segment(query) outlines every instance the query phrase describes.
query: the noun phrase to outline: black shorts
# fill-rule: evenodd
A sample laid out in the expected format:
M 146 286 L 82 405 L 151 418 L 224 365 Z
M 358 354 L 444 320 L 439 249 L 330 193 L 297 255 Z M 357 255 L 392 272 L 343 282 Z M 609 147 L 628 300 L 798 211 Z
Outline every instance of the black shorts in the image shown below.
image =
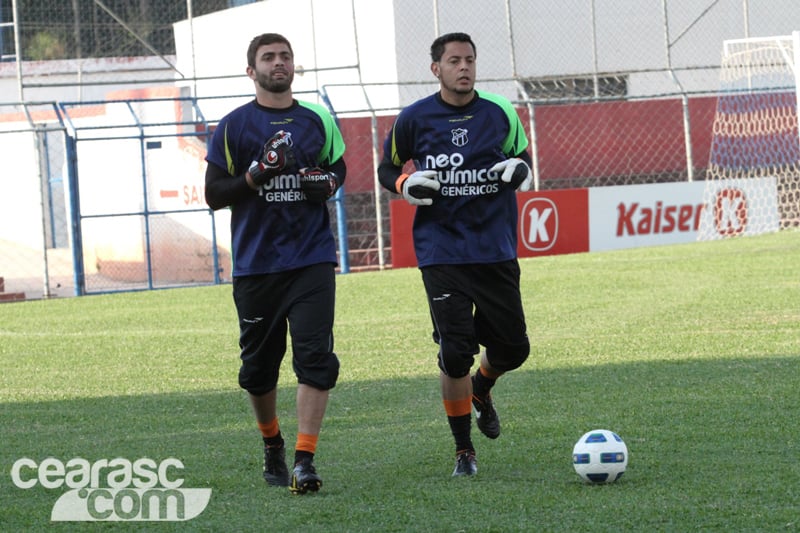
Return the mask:
M 333 389 L 338 377 L 339 363 L 333 349 L 333 331 L 335 300 L 335 268 L 333 264 L 323 263 L 291 271 L 273 274 L 238 277 L 233 279 L 233 295 L 239 320 L 240 331 L 241 365 L 239 375 L 239 385 L 253 395 L 262 395 L 274 389 L 277 385 L 281 363 L 286 352 L 287 330 L 291 338 L 293 357 L 293 369 L 299 382 L 323 390 Z
M 440 265 L 420 268 L 433 323 L 433 340 L 439 344 L 439 366 L 448 376 L 461 377 L 467 374 L 481 345 L 486 346 L 486 354 L 490 364 L 497 370 L 506 371 L 519 367 L 529 354 L 530 349 L 520 291 L 520 271 L 517 259 L 504 262 L 488 264 Z

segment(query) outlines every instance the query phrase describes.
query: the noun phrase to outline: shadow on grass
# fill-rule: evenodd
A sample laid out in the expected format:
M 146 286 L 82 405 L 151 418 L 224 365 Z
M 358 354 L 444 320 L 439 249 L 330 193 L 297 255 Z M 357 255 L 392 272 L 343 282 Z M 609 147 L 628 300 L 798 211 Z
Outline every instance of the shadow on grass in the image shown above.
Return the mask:
M 233 390 L 3 404 L 0 416 L 3 437 L 0 458 L 3 469 L 1 522 L 7 531 L 55 529 L 85 530 L 88 523 L 49 523 L 52 506 L 65 489 L 19 488 L 11 484 L 10 469 L 18 458 L 99 459 L 178 458 L 185 464 L 183 488 L 212 488 L 211 502 L 200 516 L 187 523 L 160 524 L 160 529 L 226 531 L 542 531 L 636 529 L 770 530 L 797 527 L 800 514 L 797 415 L 800 410 L 800 356 L 636 363 L 535 371 L 527 367 L 503 377 L 494 393 L 503 424 L 503 435 L 494 442 L 473 431 L 479 459 L 479 475 L 472 479 L 452 479 L 453 450 L 434 375 L 383 381 L 342 381 L 333 391 L 316 459 L 325 484 L 319 494 L 294 497 L 285 489 L 267 488 L 262 480 L 260 439 L 243 391 Z M 617 431 L 631 450 L 629 468 L 620 482 L 609 486 L 585 486 L 571 468 L 573 442 L 586 431 L 602 427 Z M 295 436 L 294 387 L 282 388 L 280 419 L 290 449 Z M 134 524 L 116 523 L 114 530 L 140 529 Z

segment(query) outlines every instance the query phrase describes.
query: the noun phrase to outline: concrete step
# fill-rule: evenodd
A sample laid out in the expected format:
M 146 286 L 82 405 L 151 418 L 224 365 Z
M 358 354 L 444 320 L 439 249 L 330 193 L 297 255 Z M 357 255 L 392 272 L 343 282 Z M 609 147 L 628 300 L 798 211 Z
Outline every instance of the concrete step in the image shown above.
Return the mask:
M 26 298 L 24 292 L 5 293 L 4 278 L 0 276 L 0 302 L 17 301 L 25 300 Z
M 0 293 L 0 302 L 22 301 L 27 299 L 24 292 L 18 292 L 8 293 L 2 292 L 4 293 Z

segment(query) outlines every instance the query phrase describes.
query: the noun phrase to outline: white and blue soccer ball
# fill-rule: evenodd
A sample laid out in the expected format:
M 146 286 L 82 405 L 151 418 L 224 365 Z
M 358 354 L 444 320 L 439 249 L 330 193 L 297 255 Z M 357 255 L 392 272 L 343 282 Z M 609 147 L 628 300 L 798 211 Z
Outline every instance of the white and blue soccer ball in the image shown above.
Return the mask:
M 628 449 L 621 437 L 612 431 L 604 429 L 597 429 L 585 433 L 576 443 L 573 450 L 573 465 L 577 474 L 587 482 L 595 484 L 602 483 L 610 483 L 619 479 L 625 472 L 628 461 Z

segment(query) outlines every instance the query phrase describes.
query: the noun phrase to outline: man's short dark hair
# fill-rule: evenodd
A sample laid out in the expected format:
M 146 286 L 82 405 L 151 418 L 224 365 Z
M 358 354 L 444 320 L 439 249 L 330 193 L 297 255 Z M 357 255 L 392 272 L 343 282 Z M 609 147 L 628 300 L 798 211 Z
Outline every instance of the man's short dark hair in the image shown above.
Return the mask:
M 255 67 L 256 59 L 256 53 L 259 47 L 262 46 L 277 43 L 282 43 L 287 45 L 293 57 L 293 52 L 291 44 L 287 38 L 277 33 L 264 33 L 252 39 L 247 51 L 247 58 L 248 66 Z
M 460 42 L 469 43 L 472 47 L 474 55 L 477 56 L 476 47 L 469 34 L 458 32 L 451 33 L 448 33 L 441 36 L 436 39 L 431 46 L 431 57 L 432 61 L 438 63 L 441 59 L 445 49 L 446 44 L 452 42 Z

